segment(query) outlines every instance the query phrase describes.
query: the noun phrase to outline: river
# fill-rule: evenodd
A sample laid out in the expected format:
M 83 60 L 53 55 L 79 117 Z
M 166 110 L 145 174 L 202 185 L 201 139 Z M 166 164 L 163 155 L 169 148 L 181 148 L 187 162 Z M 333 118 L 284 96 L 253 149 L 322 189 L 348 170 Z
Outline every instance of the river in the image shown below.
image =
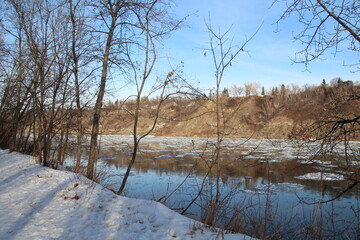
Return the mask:
M 221 145 L 220 172 L 208 171 L 215 154 L 215 139 L 168 137 L 157 137 L 149 136 L 142 141 L 137 158 L 132 170 L 125 189 L 126 196 L 138 198 L 156 200 L 179 212 L 186 210 L 185 215 L 198 220 L 204 220 L 209 214 L 208 210 L 216 196 L 216 187 L 219 187 L 220 203 L 216 213 L 216 225 L 247 234 L 254 237 L 263 238 L 302 239 L 306 238 L 357 239 L 359 232 L 360 215 L 359 188 L 355 188 L 335 200 L 320 205 L 319 202 L 333 199 L 352 182 L 346 179 L 359 170 L 357 155 L 353 156 L 351 163 L 344 164 L 344 155 L 340 153 L 338 155 L 317 157 L 313 154 L 318 147 L 316 143 L 292 142 L 281 140 L 224 139 Z M 97 169 L 101 184 L 116 191 L 120 185 L 131 156 L 132 136 L 102 136 L 100 153 Z M 353 149 L 359 149 L 360 143 L 352 143 Z M 219 183 L 216 177 L 218 173 L 220 175 Z

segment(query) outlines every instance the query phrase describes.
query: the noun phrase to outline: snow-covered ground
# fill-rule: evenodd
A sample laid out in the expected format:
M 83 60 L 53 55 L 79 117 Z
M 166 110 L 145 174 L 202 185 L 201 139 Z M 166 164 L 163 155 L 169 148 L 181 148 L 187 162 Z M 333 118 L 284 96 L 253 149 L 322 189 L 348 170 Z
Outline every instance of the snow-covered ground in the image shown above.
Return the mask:
M 152 201 L 128 198 L 115 195 L 110 191 L 95 183 L 83 177 L 67 171 L 54 170 L 37 165 L 32 157 L 17 153 L 10 153 L 6 150 L 0 150 L 0 239 L 120 239 L 235 239 L 253 239 L 241 234 L 230 234 L 208 228 L 202 224 L 179 214 L 156 202 Z

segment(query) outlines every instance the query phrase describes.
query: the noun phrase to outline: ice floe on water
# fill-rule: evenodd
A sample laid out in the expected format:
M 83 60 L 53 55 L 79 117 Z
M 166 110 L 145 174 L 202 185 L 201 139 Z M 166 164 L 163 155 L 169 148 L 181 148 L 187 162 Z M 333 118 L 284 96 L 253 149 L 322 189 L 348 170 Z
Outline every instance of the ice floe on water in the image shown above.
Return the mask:
M 156 159 L 165 159 L 163 160 L 167 159 L 171 159 L 174 157 L 170 155 L 161 155 L 159 156 L 153 157 Z
M 235 153 L 244 158 L 249 160 L 258 159 L 271 159 L 271 162 L 284 161 L 291 159 L 297 159 L 306 161 L 313 158 L 317 148 L 318 143 L 315 142 L 311 143 L 304 141 L 299 141 L 295 142 L 286 140 L 260 139 L 225 138 L 222 142 L 222 153 L 226 154 L 231 153 Z M 155 153 L 160 152 L 163 154 L 170 151 L 176 151 L 182 154 L 181 152 L 191 152 L 195 155 L 200 154 L 206 154 L 211 155 L 216 145 L 216 139 L 212 138 L 175 137 L 166 137 L 148 136 L 141 141 L 140 150 L 143 152 Z M 107 147 L 124 148 L 131 148 L 133 141 L 133 136 L 109 135 L 102 135 L 101 137 L 100 144 L 103 149 Z M 360 142 L 351 142 L 352 147 L 359 147 Z M 360 164 L 357 161 L 352 164 Z M 342 155 L 341 150 L 338 155 Z
M 296 192 L 304 189 L 304 185 L 293 183 L 270 183 L 266 184 L 262 184 L 255 186 L 257 187 L 248 188 L 244 189 L 244 192 L 254 194 L 276 194 L 286 192 Z
M 331 161 L 325 161 L 313 159 L 309 160 L 302 160 L 298 162 L 305 165 L 308 164 L 315 164 L 326 167 L 336 167 L 336 165 L 333 165 Z
M 304 180 L 314 180 L 321 181 L 319 180 L 332 181 L 338 181 L 345 180 L 344 176 L 342 174 L 330 173 L 319 172 L 316 172 L 312 173 L 308 173 L 301 176 L 296 176 L 293 178 Z

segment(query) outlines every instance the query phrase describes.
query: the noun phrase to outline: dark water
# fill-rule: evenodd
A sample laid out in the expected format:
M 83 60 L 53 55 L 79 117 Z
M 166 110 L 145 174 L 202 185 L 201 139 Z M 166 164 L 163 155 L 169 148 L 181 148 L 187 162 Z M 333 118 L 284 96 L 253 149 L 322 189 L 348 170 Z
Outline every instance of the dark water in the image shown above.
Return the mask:
M 354 188 L 339 198 L 326 204 L 317 203 L 335 198 L 341 190 L 347 188 L 351 182 L 345 179 L 353 174 L 359 167 L 355 158 L 351 164 L 340 164 L 344 156 L 324 156 L 320 159 L 311 154 L 317 145 L 300 146 L 290 142 L 275 140 L 260 140 L 228 139 L 222 142 L 220 180 L 220 203 L 215 224 L 256 237 L 312 239 L 357 239 L 359 229 L 359 188 Z M 127 183 L 125 191 L 126 196 L 160 201 L 179 212 L 183 211 L 196 198 L 185 214 L 194 219 L 203 220 L 208 213 L 207 208 L 216 195 L 216 173 L 207 171 L 214 156 L 214 139 L 202 139 L 159 137 L 149 137 L 143 141 L 137 159 Z M 117 191 L 131 156 L 131 137 L 104 136 L 97 171 L 101 174 L 102 184 Z M 353 147 L 358 148 L 357 142 Z

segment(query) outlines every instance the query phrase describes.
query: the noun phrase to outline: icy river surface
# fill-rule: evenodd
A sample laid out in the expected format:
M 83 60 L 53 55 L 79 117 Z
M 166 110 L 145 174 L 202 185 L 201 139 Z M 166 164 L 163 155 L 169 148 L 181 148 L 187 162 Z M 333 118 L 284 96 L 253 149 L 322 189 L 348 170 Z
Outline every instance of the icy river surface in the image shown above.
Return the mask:
M 354 158 L 352 163 L 341 164 L 345 156 L 313 156 L 318 146 L 301 142 L 292 142 L 280 140 L 224 139 L 221 144 L 221 152 L 219 156 L 220 171 L 214 171 L 213 162 L 216 157 L 216 139 L 168 137 L 149 137 L 142 140 L 136 161 L 131 171 L 125 190 L 125 195 L 131 197 L 156 200 L 162 202 L 167 206 L 197 220 L 208 220 L 216 198 L 218 199 L 215 224 L 256 237 L 295 238 L 356 239 L 359 233 L 359 188 L 355 188 L 338 198 L 336 197 L 353 182 L 347 180 L 359 166 Z M 102 136 L 97 171 L 103 185 L 117 191 L 121 183 L 132 154 L 132 136 Z M 360 143 L 353 143 L 353 149 L 359 150 Z M 327 203 L 318 204 L 335 198 L 336 199 Z

